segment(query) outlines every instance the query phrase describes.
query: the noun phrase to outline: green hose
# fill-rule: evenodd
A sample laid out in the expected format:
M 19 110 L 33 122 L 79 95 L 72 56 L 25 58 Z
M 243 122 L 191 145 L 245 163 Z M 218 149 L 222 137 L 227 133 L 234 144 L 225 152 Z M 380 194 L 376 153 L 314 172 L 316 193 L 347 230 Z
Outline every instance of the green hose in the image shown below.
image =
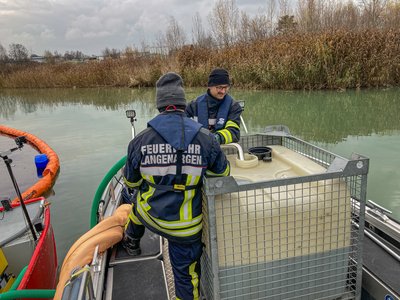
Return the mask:
M 93 228 L 98 222 L 98 215 L 97 217 L 98 207 L 102 196 L 108 184 L 112 179 L 115 174 L 123 167 L 126 161 L 126 156 L 125 156 L 119 160 L 108 172 L 104 177 L 97 189 L 92 203 L 91 214 L 90 224 L 90 228 Z
M 12 285 L 10 289 L 11 290 L 16 290 L 22 280 L 22 279 L 25 274 L 26 270 L 27 270 L 28 266 L 25 266 L 21 271 L 16 279 Z
M 9 290 L 7 292 L 1 293 L 0 294 L 0 300 L 24 298 L 39 298 L 37 299 L 44 298 L 53 298 L 55 293 L 55 289 L 47 290 L 43 289 L 29 290 L 30 289 L 24 290 L 16 290 L 22 280 L 22 279 L 25 274 L 28 267 L 29 266 L 25 266 L 21 271 Z
M 55 294 L 55 289 L 51 290 L 37 289 L 36 290 L 32 289 L 33 290 L 11 290 L 0 294 L 0 300 L 18 299 L 21 298 L 36 298 L 40 299 L 43 298 L 50 299 L 48 298 L 53 298 Z

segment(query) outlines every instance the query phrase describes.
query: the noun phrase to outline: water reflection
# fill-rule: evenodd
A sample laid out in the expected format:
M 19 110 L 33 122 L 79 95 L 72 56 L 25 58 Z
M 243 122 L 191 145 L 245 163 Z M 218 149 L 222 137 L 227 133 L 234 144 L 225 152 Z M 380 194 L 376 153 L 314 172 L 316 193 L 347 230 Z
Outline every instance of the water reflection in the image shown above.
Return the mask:
M 246 100 L 245 115 L 247 119 L 248 127 L 260 132 L 268 124 L 286 124 L 294 134 L 302 136 L 305 140 L 309 140 L 330 143 L 338 143 L 350 135 L 359 136 L 367 136 L 377 132 L 387 134 L 400 128 L 400 105 L 398 101 L 399 89 L 389 89 L 387 90 L 372 90 L 337 92 L 328 91 L 322 92 L 285 92 L 281 91 L 265 92 L 239 93 L 239 96 Z
M 19 108 L 25 114 L 33 113 L 38 110 L 46 109 L 51 111 L 58 107 L 68 105 L 90 105 L 102 110 L 119 110 L 134 102 L 141 106 L 140 109 L 147 114 L 154 111 L 154 89 L 100 89 L 33 89 L 13 90 L 0 90 L 0 116 L 6 120 L 12 118 Z
M 400 105 L 397 100 L 399 93 L 399 89 L 394 88 L 385 90 L 367 90 L 338 92 L 330 91 L 305 92 L 301 91 L 232 91 L 232 95 L 237 99 L 244 99 L 246 104 L 244 116 L 248 128 L 253 132 L 261 132 L 267 124 L 286 124 L 295 135 L 299 135 L 306 140 L 329 143 L 337 143 L 349 136 L 367 136 L 373 134 L 388 134 L 392 131 L 400 130 Z M 133 104 L 138 113 L 145 116 L 153 116 L 156 112 L 154 103 L 155 95 L 155 89 L 100 89 L 72 89 L 6 90 L 0 91 L 0 117 L 7 120 L 13 117 L 19 109 L 26 114 L 45 109 L 50 112 L 59 106 L 71 105 L 91 105 L 100 110 L 122 110 Z M 186 89 L 187 99 L 191 99 L 205 91 L 200 89 Z

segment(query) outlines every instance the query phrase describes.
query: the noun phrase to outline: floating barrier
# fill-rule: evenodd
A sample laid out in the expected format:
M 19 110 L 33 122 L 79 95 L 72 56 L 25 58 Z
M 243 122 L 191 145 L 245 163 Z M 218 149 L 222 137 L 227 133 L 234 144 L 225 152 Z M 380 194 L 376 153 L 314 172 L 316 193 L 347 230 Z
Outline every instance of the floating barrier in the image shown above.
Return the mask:
M 25 136 L 28 142 L 38 150 L 41 154 L 45 154 L 48 160 L 48 162 L 42 174 L 42 178 L 38 181 L 32 186 L 22 193 L 22 198 L 25 200 L 41 196 L 45 193 L 50 190 L 53 185 L 55 181 L 60 167 L 59 160 L 58 156 L 51 147 L 34 135 L 23 131 L 12 128 L 2 125 L 0 125 L 0 133 L 14 137 Z M 18 203 L 19 201 L 17 196 L 11 203 Z

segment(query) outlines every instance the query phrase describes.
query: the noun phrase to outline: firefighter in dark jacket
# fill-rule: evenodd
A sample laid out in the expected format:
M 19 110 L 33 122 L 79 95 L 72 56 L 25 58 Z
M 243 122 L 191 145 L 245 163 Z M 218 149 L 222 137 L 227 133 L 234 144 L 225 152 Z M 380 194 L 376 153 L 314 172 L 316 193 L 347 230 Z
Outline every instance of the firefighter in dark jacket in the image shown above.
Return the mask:
M 220 144 L 226 144 L 239 141 L 240 137 L 240 116 L 242 112 L 242 109 L 238 102 L 234 101 L 232 97 L 228 93 L 230 86 L 230 81 L 228 72 L 224 69 L 218 68 L 212 71 L 209 76 L 207 92 L 191 102 L 186 109 L 186 113 L 188 117 L 193 119 L 201 124 L 205 128 L 209 129 L 214 135 Z
M 132 210 L 126 227 L 123 245 L 130 255 L 141 255 L 140 239 L 143 235 L 145 227 L 167 239 L 169 243 L 169 254 L 174 275 L 176 295 L 178 299 L 199 299 L 200 261 L 202 250 L 201 234 L 202 230 L 202 201 L 201 188 L 203 176 L 229 176 L 230 168 L 227 159 L 213 135 L 198 123 L 186 117 L 185 112 L 186 103 L 182 80 L 180 76 L 174 73 L 168 73 L 160 77 L 156 84 L 156 102 L 160 114 L 148 122 L 148 127 L 130 142 L 124 174 L 124 181 L 128 188 L 137 190 L 133 200 Z

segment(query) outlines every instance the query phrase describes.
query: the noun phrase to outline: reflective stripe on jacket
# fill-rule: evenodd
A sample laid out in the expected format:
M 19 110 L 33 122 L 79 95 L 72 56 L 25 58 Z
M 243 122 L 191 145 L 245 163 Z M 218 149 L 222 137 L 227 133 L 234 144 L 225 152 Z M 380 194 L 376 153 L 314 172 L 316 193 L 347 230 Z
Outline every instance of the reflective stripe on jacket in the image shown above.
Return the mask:
M 203 127 L 208 128 L 211 132 L 220 134 L 223 144 L 234 142 L 238 142 L 240 138 L 240 117 L 242 110 L 238 102 L 234 101 L 228 94 L 221 100 L 216 99 L 209 95 L 209 93 L 205 93 L 194 100 L 187 106 L 186 111 L 187 116 L 200 123 Z M 210 105 L 210 103 L 217 103 L 217 105 Z
M 208 130 L 202 129 L 201 125 L 186 117 L 184 113 L 168 112 L 159 115 L 150 121 L 147 128 L 129 143 L 127 160 L 125 168 L 125 182 L 128 187 L 138 188 L 135 209 L 135 213 L 142 223 L 153 231 L 173 240 L 190 242 L 200 237 L 202 226 L 202 208 L 201 191 L 202 177 L 208 171 L 215 176 L 229 176 L 229 165 L 216 140 Z

